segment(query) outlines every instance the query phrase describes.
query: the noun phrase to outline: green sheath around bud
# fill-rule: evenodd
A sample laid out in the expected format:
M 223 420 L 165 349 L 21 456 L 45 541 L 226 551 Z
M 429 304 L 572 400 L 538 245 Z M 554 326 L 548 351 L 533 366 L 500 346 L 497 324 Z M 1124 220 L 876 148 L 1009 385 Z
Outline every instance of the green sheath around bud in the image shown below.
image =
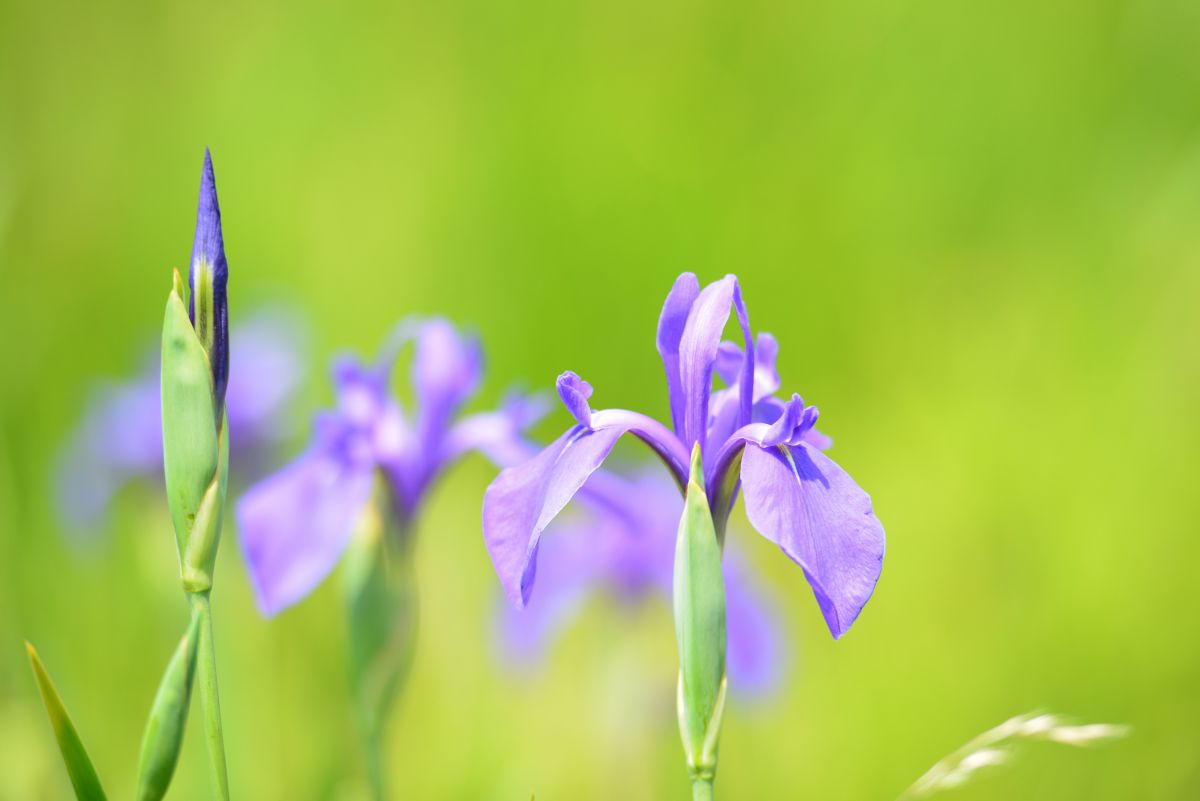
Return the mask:
M 228 481 L 228 439 L 227 426 L 223 424 L 219 441 L 218 474 L 205 492 L 192 524 L 181 559 L 181 573 L 185 590 L 189 592 L 202 592 L 211 589 L 217 551 L 219 545 Z
M 711 782 L 717 764 L 717 743 L 725 698 L 726 611 L 721 549 L 706 496 L 700 450 L 698 444 L 693 452 L 690 477 L 686 492 L 685 506 L 678 533 L 674 571 L 674 608 L 680 667 L 678 697 L 680 730 L 693 781 Z
M 188 714 L 196 660 L 199 618 L 193 616 L 189 629 L 177 647 L 164 673 L 147 722 L 142 744 L 139 763 L 137 801 L 160 801 L 165 795 L 170 784 L 180 753 Z
M 209 359 L 192 326 L 181 291 L 181 283 L 177 273 L 165 309 L 162 345 L 162 405 L 165 477 L 169 504 L 185 581 L 188 591 L 202 591 L 209 588 L 223 511 L 228 455 L 224 425 L 218 426 L 213 380 Z

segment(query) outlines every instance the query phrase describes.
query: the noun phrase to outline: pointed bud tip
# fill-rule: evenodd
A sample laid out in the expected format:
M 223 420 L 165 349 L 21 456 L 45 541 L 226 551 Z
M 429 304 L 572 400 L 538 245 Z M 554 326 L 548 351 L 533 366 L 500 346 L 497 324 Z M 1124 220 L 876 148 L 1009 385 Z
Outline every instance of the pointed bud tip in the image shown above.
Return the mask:
M 705 482 L 703 461 L 700 443 L 696 442 L 692 451 L 691 458 L 689 482 L 697 484 L 702 491 L 705 487 Z

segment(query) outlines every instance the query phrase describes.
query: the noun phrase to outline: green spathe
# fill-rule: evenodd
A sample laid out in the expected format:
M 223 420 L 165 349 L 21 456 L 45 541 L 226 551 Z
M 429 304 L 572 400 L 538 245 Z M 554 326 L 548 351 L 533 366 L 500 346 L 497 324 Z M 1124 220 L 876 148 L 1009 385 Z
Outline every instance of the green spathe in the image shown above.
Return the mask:
M 684 510 L 677 537 L 674 571 L 674 611 L 680 663 L 678 698 L 680 730 L 693 781 L 710 784 L 717 764 L 717 744 L 725 697 L 726 612 L 721 549 L 706 496 L 700 450 L 698 444 L 693 452 Z
M 164 797 L 170 784 L 180 753 L 189 709 L 196 659 L 199 618 L 193 616 L 187 632 L 176 649 L 165 671 L 153 703 L 144 734 L 139 762 L 137 800 L 142 801 L 158 801 Z
M 106 797 L 92 763 L 53 683 L 33 646 L 26 641 L 27 654 L 45 707 L 50 720 L 76 796 L 79 801 L 105 801 Z
M 224 482 L 218 474 L 227 470 L 224 424 L 218 429 L 212 374 L 208 357 L 190 321 L 182 294 L 182 285 L 176 273 L 174 286 L 167 300 L 163 327 L 161 380 L 165 478 L 169 505 L 177 540 L 185 586 L 190 591 L 201 591 L 211 586 L 212 565 L 219 537 L 224 498 Z

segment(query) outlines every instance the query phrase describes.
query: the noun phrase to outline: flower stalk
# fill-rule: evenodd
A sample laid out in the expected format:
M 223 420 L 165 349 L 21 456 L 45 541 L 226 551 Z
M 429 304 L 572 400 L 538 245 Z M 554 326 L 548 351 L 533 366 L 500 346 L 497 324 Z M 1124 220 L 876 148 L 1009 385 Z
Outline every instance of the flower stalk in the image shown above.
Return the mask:
M 386 723 L 411 670 L 417 638 L 418 601 L 412 561 L 413 540 L 403 517 L 396 513 L 394 499 L 385 477 L 381 473 L 376 480 L 371 500 L 365 508 L 348 550 L 345 574 L 345 587 L 350 648 L 349 673 L 371 796 L 378 801 L 387 799 L 386 774 L 382 754 Z
M 230 796 L 219 696 L 210 600 L 208 591 L 189 593 L 193 617 L 198 630 L 197 666 L 196 673 L 199 685 L 203 710 L 205 739 L 210 757 L 210 766 L 213 788 L 217 798 L 226 801 Z
M 206 152 L 186 302 L 182 279 L 176 271 L 164 314 L 161 375 L 164 470 L 169 505 L 178 548 L 181 582 L 190 606 L 193 625 L 197 633 L 196 675 L 200 685 L 213 791 L 218 799 L 225 801 L 230 797 L 220 709 L 210 599 L 228 484 L 229 447 L 225 400 L 229 364 L 226 295 L 227 271 L 219 211 L 210 155 Z

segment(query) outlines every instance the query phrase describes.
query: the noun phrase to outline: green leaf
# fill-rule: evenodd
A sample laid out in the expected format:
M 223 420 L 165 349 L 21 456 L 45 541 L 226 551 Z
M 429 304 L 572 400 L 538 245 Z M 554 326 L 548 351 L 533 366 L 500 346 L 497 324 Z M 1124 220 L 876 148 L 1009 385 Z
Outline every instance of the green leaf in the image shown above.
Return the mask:
M 26 647 L 31 666 L 77 798 L 81 801 L 105 801 L 105 795 L 98 777 L 79 736 L 46 670 L 33 646 L 26 641 Z
M 219 449 L 212 374 L 208 358 L 190 322 L 177 282 L 167 301 L 163 325 L 161 389 L 164 450 L 164 466 L 168 500 L 181 557 L 185 552 L 191 529 L 205 493 L 218 473 Z
M 186 725 L 195 671 L 199 618 L 193 615 L 188 631 L 181 640 L 166 668 L 153 703 L 143 738 L 139 763 L 137 801 L 158 801 L 165 796 L 177 764 Z
M 706 495 L 699 445 L 693 451 L 690 477 L 676 544 L 673 593 L 677 643 L 680 657 L 679 718 L 681 732 L 692 775 L 711 776 L 716 766 L 716 748 L 725 695 L 726 610 L 722 568 L 722 554 Z

